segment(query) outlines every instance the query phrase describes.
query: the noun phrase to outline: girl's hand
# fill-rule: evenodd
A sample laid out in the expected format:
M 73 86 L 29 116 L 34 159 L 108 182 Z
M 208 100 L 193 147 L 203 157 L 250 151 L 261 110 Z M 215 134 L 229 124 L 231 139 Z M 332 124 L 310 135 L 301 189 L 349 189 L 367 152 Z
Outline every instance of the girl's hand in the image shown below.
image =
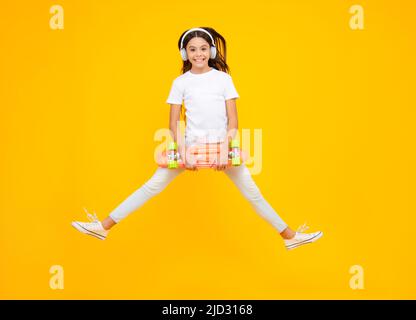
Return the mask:
M 228 165 L 228 144 L 226 143 L 221 143 L 220 148 L 220 152 L 217 158 L 216 164 L 214 165 L 214 169 L 218 171 L 222 171 L 226 169 Z
M 186 151 L 186 147 L 184 146 L 180 148 L 179 149 L 181 158 L 185 165 L 185 169 L 188 170 L 193 171 L 197 171 L 198 169 L 195 164 L 189 162 L 189 159 L 187 162 Z
M 185 158 L 185 169 L 188 170 L 192 171 L 196 171 L 198 170 L 197 166 L 193 163 L 190 163 L 188 159 L 187 161 Z
M 190 165 L 192 164 L 185 163 L 185 169 L 188 170 L 192 171 L 196 171 L 199 169 L 194 165 Z

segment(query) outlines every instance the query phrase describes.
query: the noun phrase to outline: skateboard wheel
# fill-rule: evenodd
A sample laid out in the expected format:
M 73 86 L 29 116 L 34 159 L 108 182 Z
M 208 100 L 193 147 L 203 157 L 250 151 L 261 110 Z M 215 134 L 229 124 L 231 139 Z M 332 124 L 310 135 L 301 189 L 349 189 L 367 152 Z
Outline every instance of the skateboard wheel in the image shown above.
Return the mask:
M 178 168 L 178 163 L 177 158 L 178 160 L 177 150 L 177 146 L 176 142 L 171 142 L 168 144 L 167 151 L 167 167 L 170 169 Z
M 235 139 L 232 139 L 230 143 L 231 151 L 230 153 L 231 157 L 231 163 L 233 166 L 237 166 L 241 165 L 240 151 L 240 147 L 239 140 Z

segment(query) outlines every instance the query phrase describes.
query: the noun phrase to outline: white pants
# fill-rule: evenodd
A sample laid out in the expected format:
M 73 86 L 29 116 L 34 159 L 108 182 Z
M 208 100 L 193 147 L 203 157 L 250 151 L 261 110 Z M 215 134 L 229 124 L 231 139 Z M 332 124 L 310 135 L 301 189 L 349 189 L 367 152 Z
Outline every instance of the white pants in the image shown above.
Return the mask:
M 287 228 L 287 225 L 263 197 L 259 189 L 253 180 L 247 167 L 244 164 L 237 167 L 230 167 L 223 171 L 234 183 L 244 196 L 251 204 L 259 215 L 268 222 L 276 229 L 280 232 Z M 176 176 L 185 171 L 183 168 L 172 169 L 162 168 L 158 168 L 152 177 L 111 212 L 110 216 L 115 222 L 119 222 L 142 205 L 151 198 L 161 192 Z

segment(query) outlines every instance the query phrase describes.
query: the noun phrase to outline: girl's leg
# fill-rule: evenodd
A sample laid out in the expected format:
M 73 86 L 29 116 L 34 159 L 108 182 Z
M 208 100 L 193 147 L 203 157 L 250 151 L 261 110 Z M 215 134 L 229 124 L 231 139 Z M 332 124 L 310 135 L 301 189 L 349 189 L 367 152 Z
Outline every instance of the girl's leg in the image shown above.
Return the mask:
M 140 207 L 151 198 L 159 193 L 177 176 L 185 170 L 182 168 L 172 169 L 162 168 L 158 168 L 151 178 L 113 210 L 107 218 L 102 221 L 103 227 L 107 230 L 126 217 L 131 213 Z
M 225 170 L 226 175 L 231 179 L 247 200 L 251 203 L 255 210 L 260 216 L 271 224 L 274 228 L 278 230 L 281 236 L 285 239 L 289 239 L 295 237 L 295 232 L 291 229 L 288 226 L 263 197 L 259 189 L 253 180 L 247 167 L 244 164 L 237 167 L 231 167 Z

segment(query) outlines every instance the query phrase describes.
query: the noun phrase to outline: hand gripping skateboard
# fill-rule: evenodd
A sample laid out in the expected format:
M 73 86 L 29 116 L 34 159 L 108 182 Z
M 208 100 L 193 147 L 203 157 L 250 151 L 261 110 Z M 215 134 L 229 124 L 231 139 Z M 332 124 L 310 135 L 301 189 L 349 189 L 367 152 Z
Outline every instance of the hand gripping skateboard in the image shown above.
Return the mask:
M 190 146 L 186 153 L 189 157 L 188 162 L 195 165 L 198 168 L 213 168 L 216 164 L 222 146 L 221 143 L 207 143 L 203 144 L 198 144 Z M 168 148 L 157 155 L 157 163 L 160 167 L 172 169 L 185 167 L 185 163 L 181 157 L 177 149 L 177 144 L 174 142 L 170 142 L 167 147 Z M 239 141 L 235 139 L 230 141 L 228 152 L 228 160 L 227 167 L 240 166 L 247 158 L 246 153 L 240 150 Z

